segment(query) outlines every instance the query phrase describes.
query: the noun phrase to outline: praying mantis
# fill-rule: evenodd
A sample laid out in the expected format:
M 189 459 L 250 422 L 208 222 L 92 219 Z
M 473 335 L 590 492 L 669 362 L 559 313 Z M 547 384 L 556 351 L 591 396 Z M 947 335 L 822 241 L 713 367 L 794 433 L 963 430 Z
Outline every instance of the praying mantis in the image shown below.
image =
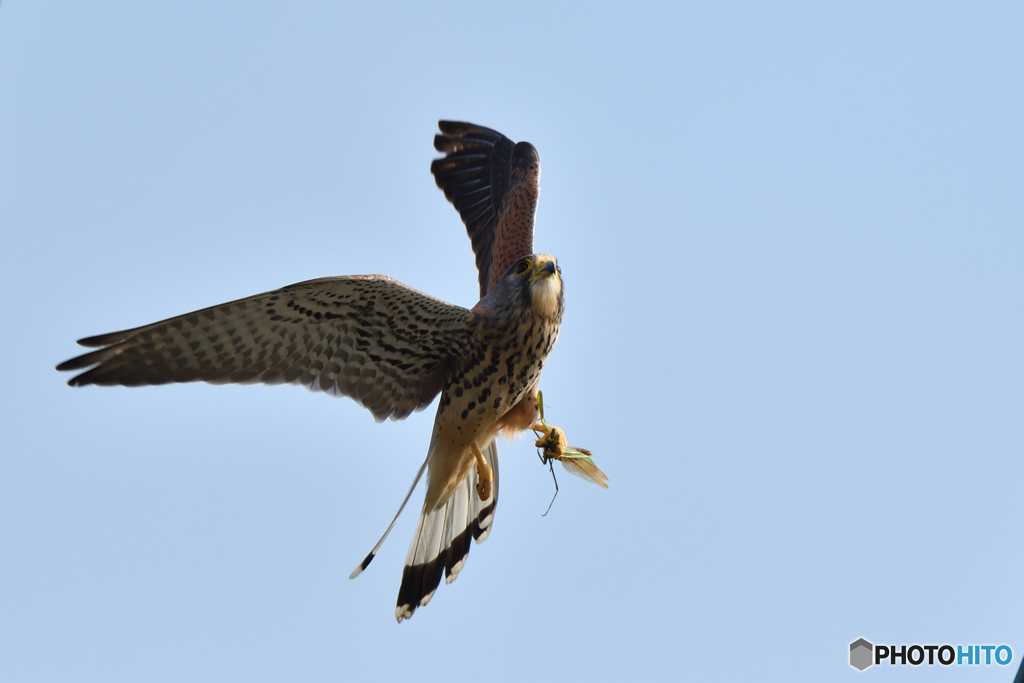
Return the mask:
M 555 493 L 548 508 L 541 516 L 546 516 L 550 510 L 558 491 L 558 484 L 553 469 L 552 460 L 558 460 L 569 473 L 587 480 L 607 489 L 607 476 L 596 465 L 591 457 L 593 453 L 587 449 L 569 446 L 563 431 L 557 427 L 550 427 L 545 423 L 543 397 L 542 392 L 538 391 L 537 401 L 540 420 L 531 428 L 538 437 L 534 445 L 541 450 L 538 454 L 543 464 L 548 464 L 555 486 Z

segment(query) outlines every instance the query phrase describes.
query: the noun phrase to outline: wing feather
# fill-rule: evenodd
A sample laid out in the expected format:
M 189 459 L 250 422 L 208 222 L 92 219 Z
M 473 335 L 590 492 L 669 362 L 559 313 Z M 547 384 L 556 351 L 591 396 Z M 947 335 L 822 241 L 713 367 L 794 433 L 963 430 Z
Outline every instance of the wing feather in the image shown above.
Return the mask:
M 96 349 L 56 366 L 61 371 L 84 370 L 68 382 L 72 387 L 92 384 L 134 386 L 179 382 L 299 384 L 312 390 L 351 397 L 371 411 L 377 420 L 402 418 L 427 406 L 440 391 L 450 360 L 472 348 L 475 315 L 467 310 L 429 296 L 383 275 L 328 278 L 308 281 L 135 328 L 82 339 L 79 344 Z
M 431 171 L 438 186 L 460 214 L 472 243 L 478 269 L 481 299 L 487 293 L 510 265 L 518 258 L 533 253 L 533 233 L 539 188 L 540 163 L 537 149 L 528 142 L 516 143 L 493 129 L 462 122 L 439 121 L 440 134 L 435 136 L 434 148 L 446 155 L 432 163 Z

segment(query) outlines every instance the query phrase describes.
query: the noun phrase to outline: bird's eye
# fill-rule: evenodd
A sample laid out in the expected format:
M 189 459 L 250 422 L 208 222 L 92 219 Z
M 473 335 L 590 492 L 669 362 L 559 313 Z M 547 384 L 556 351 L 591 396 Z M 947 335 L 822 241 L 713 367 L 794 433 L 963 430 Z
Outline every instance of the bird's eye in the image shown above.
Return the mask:
M 515 266 L 514 273 L 515 275 L 520 276 L 525 275 L 530 269 L 530 265 L 528 261 L 521 261 Z

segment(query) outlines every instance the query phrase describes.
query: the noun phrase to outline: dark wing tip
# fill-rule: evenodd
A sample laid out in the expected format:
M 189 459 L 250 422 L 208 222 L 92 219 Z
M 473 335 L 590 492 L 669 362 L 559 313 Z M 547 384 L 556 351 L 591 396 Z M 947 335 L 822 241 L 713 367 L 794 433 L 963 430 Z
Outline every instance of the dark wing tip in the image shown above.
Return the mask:
M 74 387 L 97 383 L 95 371 L 98 365 L 117 353 L 111 350 L 111 346 L 120 342 L 132 334 L 135 330 L 124 330 L 80 339 L 76 342 L 81 346 L 96 349 L 69 359 L 57 365 L 55 369 L 60 372 L 87 370 L 67 381 L 68 386 Z
M 118 353 L 117 347 L 106 346 L 88 352 L 65 361 L 56 366 L 56 370 L 61 372 L 93 368 L 85 373 L 69 380 L 69 385 L 74 386 L 95 383 L 87 375 L 96 370 L 98 366 Z M 110 335 L 103 335 L 103 337 L 111 337 L 122 333 L 114 333 Z M 102 337 L 92 337 L 82 341 L 89 341 L 93 339 L 98 339 Z
M 90 372 L 81 373 L 73 377 L 66 382 L 69 387 L 82 387 L 97 384 L 90 377 Z
M 57 365 L 56 370 L 62 372 L 86 369 L 98 364 L 106 356 L 105 349 L 99 349 L 75 357 L 67 360 Z M 70 381 L 75 382 L 79 379 L 76 377 Z
M 505 136 L 493 129 L 467 122 L 454 121 L 448 120 L 439 120 L 438 125 L 439 130 L 446 135 L 464 137 L 476 137 L 493 141 L 500 139 Z
M 59 364 L 55 368 L 56 370 L 61 372 L 79 369 L 86 366 L 80 364 L 80 357 L 76 357 L 65 361 Z
M 533 144 L 524 141 L 516 143 L 512 153 L 512 162 L 522 161 L 528 164 L 539 163 L 540 159 L 539 152 Z
M 76 343 L 84 347 L 93 348 L 107 346 L 123 340 L 135 333 L 142 328 L 135 328 L 133 329 L 125 330 L 98 335 L 79 339 Z
M 493 236 L 499 215 L 508 193 L 514 150 L 520 149 L 515 166 L 530 165 L 530 159 L 539 158 L 535 148 L 527 142 L 519 146 L 498 131 L 466 122 L 439 121 L 440 133 L 434 137 L 434 148 L 446 156 L 434 160 L 430 167 L 436 183 L 459 213 L 470 237 L 478 268 L 481 297 L 486 293 L 492 257 Z

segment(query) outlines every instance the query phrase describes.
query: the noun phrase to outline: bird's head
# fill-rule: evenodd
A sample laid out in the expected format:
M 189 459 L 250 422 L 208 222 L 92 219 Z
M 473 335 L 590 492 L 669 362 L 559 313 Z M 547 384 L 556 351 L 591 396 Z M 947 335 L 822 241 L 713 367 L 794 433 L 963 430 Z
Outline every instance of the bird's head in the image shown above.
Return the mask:
M 543 319 L 560 318 L 564 307 L 564 295 L 561 277 L 561 271 L 554 257 L 546 254 L 533 254 L 519 259 L 510 266 L 489 294 L 478 304 L 478 308 L 490 315 L 506 315 L 529 308 L 535 316 Z

